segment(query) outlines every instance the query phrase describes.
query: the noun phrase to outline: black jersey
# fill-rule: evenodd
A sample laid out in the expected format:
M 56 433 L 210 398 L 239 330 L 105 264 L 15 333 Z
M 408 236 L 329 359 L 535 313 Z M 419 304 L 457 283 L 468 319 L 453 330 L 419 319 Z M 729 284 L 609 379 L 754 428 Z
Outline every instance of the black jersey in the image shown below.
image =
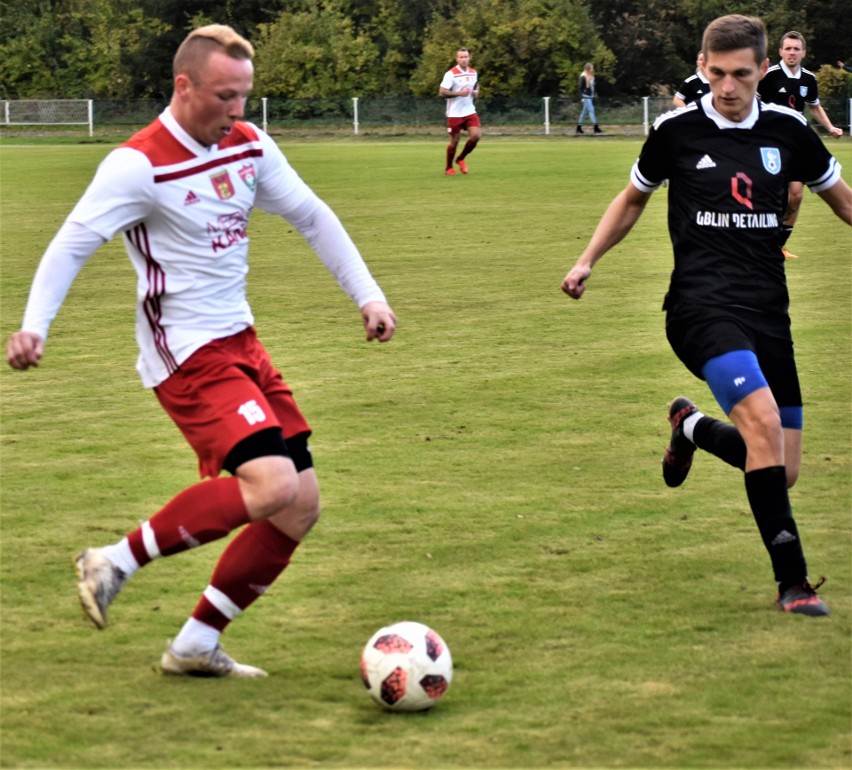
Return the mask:
M 778 233 L 786 206 L 788 185 L 791 180 L 806 182 L 815 193 L 830 187 L 840 179 L 840 167 L 800 114 L 783 107 L 762 104 L 757 98 L 751 117 L 739 124 L 727 120 L 712 108 L 712 93 L 684 108 L 664 114 L 656 121 L 630 174 L 633 186 L 650 193 L 668 179 L 668 222 L 675 262 L 665 308 L 672 309 L 681 305 L 744 307 L 764 312 L 787 313 L 788 302 L 783 255 L 778 243 Z
M 710 92 L 709 83 L 697 73 L 685 79 L 676 92 L 674 96 L 679 98 L 686 104 L 693 102 Z
M 800 68 L 797 76 L 793 76 L 788 68 L 782 62 L 769 68 L 766 74 L 758 86 L 758 93 L 764 102 L 783 105 L 803 113 L 805 104 L 814 106 L 819 104 L 817 82 L 814 74 L 806 69 Z

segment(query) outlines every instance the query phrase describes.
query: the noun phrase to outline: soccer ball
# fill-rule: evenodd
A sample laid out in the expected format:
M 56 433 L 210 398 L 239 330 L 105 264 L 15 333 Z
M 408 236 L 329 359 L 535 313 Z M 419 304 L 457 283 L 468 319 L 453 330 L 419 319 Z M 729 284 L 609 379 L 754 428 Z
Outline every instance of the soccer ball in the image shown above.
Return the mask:
M 384 708 L 393 711 L 421 711 L 432 707 L 446 692 L 452 680 L 453 665 L 449 648 L 437 632 L 420 622 L 404 621 L 380 629 L 370 639 L 363 650 L 360 666 L 362 679 L 371 697 Z

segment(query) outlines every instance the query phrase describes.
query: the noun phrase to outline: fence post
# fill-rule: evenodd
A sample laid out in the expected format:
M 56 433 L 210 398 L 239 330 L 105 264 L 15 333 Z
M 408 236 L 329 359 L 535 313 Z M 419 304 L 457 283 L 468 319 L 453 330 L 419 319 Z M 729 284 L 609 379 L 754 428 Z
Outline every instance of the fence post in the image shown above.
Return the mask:
M 267 97 L 262 97 L 261 101 L 262 103 L 262 128 L 264 133 L 268 133 L 268 128 Z
M 359 97 L 352 97 L 353 107 L 353 116 L 354 134 L 357 135 L 359 134 L 359 124 L 358 105 Z
M 89 99 L 87 104 L 88 120 L 89 138 L 93 137 L 93 100 Z
M 551 97 L 547 96 L 543 97 L 544 105 L 544 123 L 545 135 L 549 135 L 550 131 L 550 114 L 549 110 L 550 104 L 550 98 Z
M 649 133 L 649 97 L 644 95 L 643 100 L 643 126 L 644 134 L 646 137 Z

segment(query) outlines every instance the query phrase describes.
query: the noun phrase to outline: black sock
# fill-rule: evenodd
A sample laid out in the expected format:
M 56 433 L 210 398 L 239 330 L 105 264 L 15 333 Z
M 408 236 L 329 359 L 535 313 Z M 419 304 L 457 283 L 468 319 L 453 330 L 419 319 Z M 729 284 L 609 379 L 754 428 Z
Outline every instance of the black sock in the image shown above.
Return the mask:
M 697 447 L 718 457 L 727 463 L 739 469 L 744 471 L 747 452 L 745 443 L 738 430 L 735 426 L 707 416 L 703 416 L 696 422 L 693 432 L 693 442 Z
M 765 546 L 770 556 L 775 578 L 781 592 L 792 585 L 804 582 L 807 577 L 807 568 L 796 524 L 793 518 L 788 495 L 785 466 L 773 466 L 745 473 L 745 486 L 750 506 Z

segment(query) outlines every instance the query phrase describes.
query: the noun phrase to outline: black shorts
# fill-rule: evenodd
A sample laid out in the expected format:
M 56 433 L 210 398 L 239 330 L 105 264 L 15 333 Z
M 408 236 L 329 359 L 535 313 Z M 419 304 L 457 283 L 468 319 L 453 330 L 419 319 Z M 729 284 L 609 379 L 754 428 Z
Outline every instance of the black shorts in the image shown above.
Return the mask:
M 703 366 L 710 360 L 723 354 L 738 350 L 750 350 L 757 356 L 759 365 L 778 405 L 782 407 L 802 405 L 801 390 L 795 361 L 790 321 L 786 314 L 770 315 L 739 308 L 696 307 L 685 309 L 682 305 L 674 310 L 668 310 L 666 318 L 666 335 L 675 354 L 696 377 L 703 380 Z

